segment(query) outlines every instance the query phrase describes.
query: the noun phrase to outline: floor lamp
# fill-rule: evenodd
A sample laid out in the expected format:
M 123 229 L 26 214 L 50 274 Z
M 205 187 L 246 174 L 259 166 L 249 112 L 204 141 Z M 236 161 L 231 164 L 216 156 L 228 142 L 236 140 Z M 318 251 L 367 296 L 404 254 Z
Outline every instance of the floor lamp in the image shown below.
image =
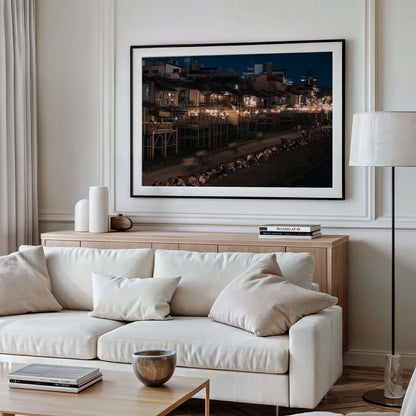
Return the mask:
M 392 407 L 401 407 L 404 391 L 402 385 L 400 355 L 396 355 L 395 340 L 395 244 L 395 167 L 416 167 L 416 112 L 368 112 L 354 114 L 353 119 L 350 156 L 350 166 L 359 166 L 391 167 L 392 178 L 392 219 L 391 248 L 392 252 L 391 271 L 391 354 L 386 355 L 386 364 L 384 382 L 384 390 L 374 390 L 366 393 L 362 396 L 366 401 Z

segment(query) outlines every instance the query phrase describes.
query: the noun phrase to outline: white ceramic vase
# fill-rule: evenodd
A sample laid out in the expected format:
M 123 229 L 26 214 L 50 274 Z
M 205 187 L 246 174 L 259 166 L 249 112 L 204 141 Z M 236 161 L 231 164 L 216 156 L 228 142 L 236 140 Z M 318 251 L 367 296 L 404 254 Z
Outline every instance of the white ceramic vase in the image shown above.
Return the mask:
M 88 232 L 89 230 L 89 200 L 85 198 L 78 201 L 75 206 L 75 228 L 74 226 L 75 231 L 82 232 Z
M 91 186 L 89 190 L 89 231 L 92 233 L 101 233 L 108 232 L 109 228 L 108 221 L 108 188 L 100 186 Z

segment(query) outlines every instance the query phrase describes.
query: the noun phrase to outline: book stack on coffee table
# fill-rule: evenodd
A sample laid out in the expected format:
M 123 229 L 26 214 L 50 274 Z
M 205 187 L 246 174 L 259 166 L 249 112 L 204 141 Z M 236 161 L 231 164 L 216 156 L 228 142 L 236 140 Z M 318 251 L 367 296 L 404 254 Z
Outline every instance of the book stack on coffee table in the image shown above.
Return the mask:
M 265 238 L 288 239 L 313 239 L 321 235 L 321 226 L 316 224 L 310 225 L 300 225 L 291 224 L 287 225 L 264 225 L 259 227 L 259 238 Z
M 54 365 L 32 364 L 8 374 L 9 383 L 9 387 L 16 388 L 26 389 L 45 390 L 77 393 L 102 380 L 102 374 L 100 368 Z

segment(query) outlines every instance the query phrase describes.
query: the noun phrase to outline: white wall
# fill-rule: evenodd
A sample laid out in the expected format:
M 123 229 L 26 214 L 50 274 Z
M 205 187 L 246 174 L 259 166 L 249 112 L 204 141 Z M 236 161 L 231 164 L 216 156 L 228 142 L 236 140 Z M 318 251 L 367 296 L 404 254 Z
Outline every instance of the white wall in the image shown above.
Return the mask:
M 113 0 L 37 0 L 39 89 L 40 193 L 41 230 L 71 228 L 73 204 L 86 193 L 89 185 L 105 180 L 112 186 L 112 205 L 115 210 L 134 216 L 137 228 L 184 229 L 198 230 L 205 229 L 254 230 L 259 223 L 290 220 L 319 222 L 326 227 L 325 233 L 350 234 L 350 351 L 345 356 L 347 364 L 383 364 L 382 353 L 389 350 L 389 308 L 390 296 L 389 171 L 346 167 L 346 201 L 232 200 L 129 199 L 129 46 L 150 44 L 319 39 L 346 38 L 346 153 L 348 161 L 349 137 L 352 114 L 373 105 L 386 110 L 416 110 L 416 84 L 412 83 L 416 68 L 416 52 L 413 46 L 416 5 L 413 0 L 388 1 L 354 0 L 287 1 L 211 0 L 197 2 L 190 0 L 165 1 L 119 0 L 115 2 L 115 31 L 103 30 L 103 9 L 111 15 Z M 397 349 L 406 356 L 406 364 L 416 363 L 416 303 L 412 300 L 416 289 L 416 257 L 413 250 L 416 232 L 414 168 L 398 169 L 397 211 L 399 216 L 397 241 L 398 263 L 398 318 Z M 106 59 L 103 84 L 103 49 L 112 52 L 114 43 L 114 84 L 111 77 L 111 59 Z M 113 107 L 100 99 L 106 89 L 114 94 L 114 119 L 107 121 Z M 377 72 L 371 72 L 372 56 L 372 33 L 376 39 Z M 103 144 L 103 130 L 108 132 Z M 371 25 L 374 16 L 377 25 Z

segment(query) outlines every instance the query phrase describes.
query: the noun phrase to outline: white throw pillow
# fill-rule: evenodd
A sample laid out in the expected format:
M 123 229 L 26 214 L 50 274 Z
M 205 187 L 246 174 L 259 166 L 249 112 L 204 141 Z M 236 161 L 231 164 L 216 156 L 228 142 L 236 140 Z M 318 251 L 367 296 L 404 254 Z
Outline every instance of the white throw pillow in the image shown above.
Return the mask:
M 0 316 L 9 315 L 22 314 L 32 312 L 60 311 L 62 307 L 57 301 L 51 293 L 49 276 L 42 274 L 31 265 L 26 259 L 34 259 L 39 256 L 39 251 L 35 248 L 34 250 L 23 253 L 17 252 L 6 256 L 0 257 Z
M 314 257 L 308 253 L 241 253 L 237 252 L 217 253 L 203 253 L 186 251 L 156 250 L 155 255 L 154 278 L 167 277 L 174 275 L 182 275 L 181 280 L 171 302 L 171 313 L 175 315 L 194 316 L 207 316 L 215 300 L 227 284 L 259 260 L 266 259 L 273 261 L 277 270 L 276 274 L 281 275 L 285 278 L 310 290 L 314 271 Z
M 338 299 L 327 294 L 317 292 L 303 288 L 283 279 L 282 277 L 270 272 L 267 261 L 261 260 L 232 281 L 221 293 L 212 306 L 209 317 L 218 322 L 240 328 L 253 333 L 257 336 L 267 336 L 284 334 L 291 326 L 304 316 L 318 312 L 337 303 Z
M 93 296 L 94 310 L 88 314 L 93 317 L 125 321 L 152 320 L 163 320 L 170 319 L 169 315 L 170 311 L 169 303 L 176 288 L 179 282 L 180 277 L 162 279 L 146 278 L 127 278 L 105 275 L 92 271 Z
M 93 306 L 92 285 L 91 271 L 132 278 L 153 276 L 153 250 L 149 249 L 104 249 L 59 247 L 43 247 L 52 286 L 52 292 L 58 301 L 65 309 L 86 310 L 92 310 Z

